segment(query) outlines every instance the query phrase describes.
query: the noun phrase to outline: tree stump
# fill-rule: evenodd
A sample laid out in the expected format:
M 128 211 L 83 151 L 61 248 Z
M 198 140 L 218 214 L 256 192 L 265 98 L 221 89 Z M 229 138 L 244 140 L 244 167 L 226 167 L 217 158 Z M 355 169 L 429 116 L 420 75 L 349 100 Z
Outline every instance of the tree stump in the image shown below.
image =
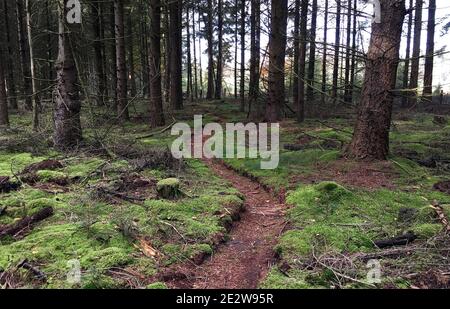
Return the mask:
M 158 197 L 171 200 L 176 199 L 182 196 L 182 192 L 180 190 L 180 182 L 178 179 L 174 178 L 170 178 L 159 181 L 157 184 L 157 189 Z

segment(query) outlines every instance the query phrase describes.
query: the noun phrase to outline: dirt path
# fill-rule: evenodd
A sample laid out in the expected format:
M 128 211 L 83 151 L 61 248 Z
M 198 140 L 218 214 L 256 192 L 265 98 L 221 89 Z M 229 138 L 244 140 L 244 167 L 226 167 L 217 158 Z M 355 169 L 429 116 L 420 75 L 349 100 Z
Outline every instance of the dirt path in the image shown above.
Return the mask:
M 246 197 L 246 210 L 242 215 L 240 221 L 235 223 L 229 235 L 231 240 L 220 246 L 213 256 L 209 257 L 201 266 L 190 265 L 185 272 L 188 278 L 172 283 L 174 288 L 212 289 L 216 288 L 235 289 L 254 289 L 265 276 L 275 260 L 273 249 L 285 225 L 284 215 L 285 205 L 280 203 L 277 199 L 267 192 L 257 183 L 245 177 L 239 175 L 218 162 L 209 161 L 205 163 L 218 175 L 228 181 Z

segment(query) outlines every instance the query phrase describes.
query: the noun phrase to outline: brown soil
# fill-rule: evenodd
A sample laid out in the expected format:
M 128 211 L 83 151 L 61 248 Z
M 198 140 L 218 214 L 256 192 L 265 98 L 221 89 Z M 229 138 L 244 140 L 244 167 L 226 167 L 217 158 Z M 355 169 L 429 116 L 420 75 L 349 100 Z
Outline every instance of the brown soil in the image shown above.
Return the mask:
M 437 183 L 436 183 L 433 188 L 436 190 L 440 191 L 444 193 L 450 194 L 450 181 L 445 181 Z
M 160 276 L 172 288 L 212 289 L 216 288 L 231 289 L 254 289 L 265 276 L 275 260 L 273 248 L 286 225 L 284 218 L 285 205 L 279 203 L 278 199 L 269 193 L 259 184 L 226 168 L 222 163 L 207 161 L 207 165 L 218 175 L 229 182 L 246 197 L 246 210 L 241 216 L 241 220 L 235 223 L 229 235 L 229 242 L 219 246 L 213 256 L 206 259 L 202 265 L 197 266 L 192 263 L 182 264 Z

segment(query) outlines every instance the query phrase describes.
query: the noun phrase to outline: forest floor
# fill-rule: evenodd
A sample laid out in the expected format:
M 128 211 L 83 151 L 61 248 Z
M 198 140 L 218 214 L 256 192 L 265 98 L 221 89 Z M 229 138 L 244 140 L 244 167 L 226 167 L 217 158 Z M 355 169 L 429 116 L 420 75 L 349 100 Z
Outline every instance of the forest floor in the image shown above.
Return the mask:
M 350 161 L 342 157 L 343 146 L 351 139 L 353 119 L 348 115 L 309 120 L 301 126 L 289 119 L 281 123 L 281 152 L 279 169 L 260 170 L 259 160 L 226 159 L 222 161 L 174 160 L 167 148 L 173 139 L 168 130 L 155 130 L 149 136 L 145 108 L 137 104 L 132 112 L 132 120 L 124 125 L 117 125 L 108 111 L 83 113 L 85 144 L 70 153 L 60 153 L 51 148 L 51 113 L 42 118 L 43 130 L 39 133 L 30 132 L 30 115 L 23 113 L 12 114 L 12 128 L 0 133 L 0 286 L 7 288 L 27 287 L 116 288 L 258 288 L 409 288 L 450 287 L 450 249 L 445 218 L 450 218 L 450 126 L 447 118 L 425 113 L 400 112 L 395 114 L 391 136 L 391 155 L 388 161 L 367 163 Z M 185 111 L 173 115 L 174 119 L 192 124 L 194 115 L 203 115 L 205 122 L 245 122 L 245 116 L 233 101 L 225 102 L 200 102 L 188 105 Z M 164 199 L 158 196 L 159 185 L 173 182 L 175 177 L 180 183 L 179 193 L 172 199 Z M 379 249 L 380 241 L 392 241 L 395 237 L 409 241 Z M 81 281 L 76 278 L 78 266 L 81 272 Z M 106 125 L 104 119 L 111 119 L 111 123 Z

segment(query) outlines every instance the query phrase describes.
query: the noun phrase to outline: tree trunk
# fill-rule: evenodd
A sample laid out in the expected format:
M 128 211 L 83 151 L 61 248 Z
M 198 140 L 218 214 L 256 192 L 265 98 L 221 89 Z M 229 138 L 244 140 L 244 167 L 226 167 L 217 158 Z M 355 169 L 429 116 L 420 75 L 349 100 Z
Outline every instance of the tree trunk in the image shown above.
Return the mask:
M 199 60 L 199 81 L 200 85 L 199 94 L 200 99 L 203 99 L 204 88 L 203 81 L 203 75 L 202 62 L 202 58 L 200 55 Z M 199 36 L 198 40 L 198 44 L 200 52 L 201 54 L 201 37 Z M 198 18 L 199 28 L 200 28 L 201 23 L 201 19 L 200 14 L 199 12 Z
M 170 33 L 170 74 L 171 78 L 170 87 L 170 99 L 171 105 L 174 110 L 179 110 L 183 108 L 182 95 L 183 97 L 182 88 L 182 28 L 181 15 L 182 1 L 180 0 L 170 1 L 169 7 L 170 17 L 169 25 Z
M 116 58 L 117 90 L 117 115 L 121 122 L 129 120 L 128 104 L 127 99 L 127 74 L 126 61 L 125 40 L 124 17 L 124 0 L 114 0 L 115 24 L 116 50 Z
M 248 115 L 254 118 L 259 118 L 262 112 L 258 101 L 260 89 L 260 38 L 261 34 L 260 21 L 260 12 L 261 0 L 251 0 L 251 47 L 250 70 L 249 95 L 249 108 Z
M 214 96 L 214 70 L 213 47 L 213 9 L 212 0 L 208 0 L 207 5 L 207 21 L 206 19 L 207 34 L 208 48 L 207 46 L 208 60 L 208 78 L 207 93 L 206 98 L 211 100 Z
M 234 11 L 235 16 L 235 20 L 234 21 L 235 25 L 234 34 L 234 83 L 234 96 L 236 100 L 238 97 L 238 40 L 239 26 L 238 28 L 239 20 L 239 0 L 235 0 L 234 7 L 235 13 Z
M 317 17 L 317 13 L 318 7 L 317 0 L 313 0 L 312 4 L 311 27 L 310 33 L 310 37 L 309 42 L 310 40 L 309 60 L 307 80 L 308 81 L 307 94 L 307 99 L 310 103 L 314 100 L 315 74 L 316 50 L 316 35 Z
M 32 96 L 33 92 L 31 82 L 31 76 L 29 55 L 27 33 L 26 23 L 24 23 L 24 17 L 23 0 L 16 0 L 17 33 L 18 32 L 20 54 L 21 66 L 22 73 L 23 79 L 23 92 L 25 100 L 25 106 L 27 110 L 32 110 Z
M 217 69 L 216 86 L 215 95 L 215 99 L 221 99 L 222 97 L 222 90 L 223 68 L 223 4 L 222 0 L 218 0 L 218 46 Z
M 293 93 L 293 100 L 294 104 L 298 104 L 298 97 L 299 93 L 298 89 L 299 83 L 299 44 L 300 15 L 300 4 L 301 0 L 295 0 L 294 7 L 294 23 L 293 54 L 294 59 L 293 60 L 293 82 L 292 80 L 293 85 L 292 89 Z
M 308 5 L 308 0 L 301 0 L 301 14 L 299 34 L 299 48 L 298 71 L 298 90 L 297 113 L 297 122 L 303 122 L 305 118 L 305 83 L 306 77 L 305 73 L 306 65 L 307 34 L 307 27 Z
M 241 5 L 240 9 L 241 13 L 240 36 L 241 51 L 240 62 L 240 111 L 243 112 L 245 111 L 245 107 L 246 103 L 245 98 L 245 46 L 246 48 L 245 39 L 246 16 L 246 0 L 241 0 Z
M 197 101 L 198 98 L 198 76 L 197 55 L 197 44 L 196 39 L 197 35 L 196 30 L 195 7 L 192 10 L 192 24 L 193 52 L 194 72 L 194 86 L 193 92 L 194 90 L 194 96 Z
M 164 86 L 165 102 L 168 106 L 170 103 L 170 96 L 171 72 L 171 68 L 170 45 L 170 29 L 169 24 L 170 18 L 168 1 L 165 0 L 164 11 L 164 19 L 163 23 L 164 27 L 164 44 L 165 42 L 164 49 L 165 62 L 164 69 L 165 73 L 164 78 Z
M 427 39 L 426 52 L 425 66 L 424 75 L 424 82 L 423 97 L 426 102 L 431 103 L 432 101 L 433 72 L 434 60 L 434 46 L 435 30 L 436 22 L 435 18 L 436 12 L 436 0 L 429 0 L 428 17 Z
M 4 11 L 4 29 L 5 37 L 7 48 L 7 57 L 4 58 L 7 59 L 7 79 L 9 103 L 11 109 L 18 109 L 17 99 L 16 97 L 17 93 L 16 92 L 14 70 L 14 55 L 12 47 L 11 32 L 10 32 L 8 8 L 8 2 L 5 0 L 3 1 Z
M 117 63 L 116 40 L 115 17 L 115 9 L 114 4 L 115 3 L 111 2 L 110 7 L 110 21 L 109 19 L 110 26 L 110 33 L 111 37 L 109 46 L 110 48 L 110 55 L 111 61 L 110 65 L 111 87 L 112 92 L 113 96 L 113 105 L 112 103 L 113 110 L 117 110 L 118 102 L 118 96 L 117 87 L 118 83 L 117 76 Z
M 191 52 L 191 45 L 190 24 L 190 16 L 189 5 L 186 5 L 186 31 L 187 37 L 186 41 L 187 57 L 187 96 L 192 103 L 194 99 L 193 82 L 192 66 L 191 59 L 192 59 Z
M 74 58 L 71 43 L 71 37 L 74 25 L 66 22 L 67 6 L 67 0 L 60 0 L 59 25 L 59 44 L 58 57 L 56 65 L 57 75 L 57 84 L 55 94 L 55 116 L 54 114 L 55 128 L 54 137 L 55 147 L 61 149 L 65 149 L 77 146 L 82 139 L 82 134 L 80 118 L 81 104 L 79 93 L 77 78 L 78 74 L 76 64 Z
M 32 126 L 34 131 L 37 131 L 39 127 L 39 109 L 38 111 L 39 106 L 37 98 L 37 91 L 35 73 L 34 57 L 32 35 L 32 30 L 31 9 L 30 0 L 26 0 L 26 12 L 27 28 L 28 46 L 30 66 L 31 80 L 31 88 L 32 92 L 31 96 L 32 104 Z
M 282 111 L 285 100 L 285 58 L 287 39 L 287 27 L 288 7 L 287 0 L 272 1 L 271 28 L 269 46 L 269 55 L 270 59 L 269 66 L 268 95 L 268 99 L 266 111 L 266 120 L 271 123 L 280 120 L 282 117 Z
M 150 70 L 148 61 L 149 59 L 149 55 L 148 51 L 149 47 L 148 42 L 148 33 L 146 17 L 145 13 L 147 10 L 146 4 L 141 1 L 140 4 L 140 29 L 139 27 L 140 35 L 140 51 L 141 73 L 141 80 L 142 84 L 141 87 L 143 96 L 145 97 L 149 96 L 149 91 L 150 87 L 149 82 L 149 70 Z
M 353 10 L 352 43 L 351 63 L 350 76 L 350 80 L 349 91 L 348 95 L 350 104 L 351 103 L 353 103 L 353 98 L 355 86 L 355 81 L 356 77 L 355 76 L 357 62 L 356 64 L 357 45 L 356 47 L 357 25 L 357 0 L 354 0 L 353 6 Z
M 163 111 L 162 84 L 161 86 L 161 0 L 151 0 L 149 12 L 150 20 L 150 44 L 149 63 L 150 91 L 149 89 L 150 97 L 150 124 L 152 128 L 163 126 L 165 123 Z
M 322 104 L 324 104 L 326 99 L 327 93 L 327 56 L 328 44 L 327 39 L 328 35 L 328 0 L 325 0 L 324 19 L 324 33 L 323 35 L 324 37 L 322 61 Z
M 403 22 L 405 14 L 405 1 L 393 0 L 380 0 L 381 6 L 381 23 L 372 23 L 372 30 L 371 39 L 366 61 L 366 70 L 362 93 L 361 101 L 358 107 L 358 116 L 352 141 L 349 148 L 349 156 L 358 159 L 384 160 L 387 158 L 389 150 L 389 134 L 391 122 L 393 102 L 393 95 L 391 91 L 395 89 L 397 69 L 399 60 L 399 52 Z
M 353 6 L 352 0 L 348 0 L 347 7 L 347 18 L 346 41 L 346 48 L 345 65 L 345 69 L 344 86 L 345 84 L 344 100 L 347 104 L 351 102 L 351 92 L 350 75 L 351 53 L 351 37 L 352 15 L 352 4 Z
M 3 50 L 0 50 L 0 127 L 3 126 L 9 127 L 9 119 L 8 108 L 7 95 L 5 85 L 4 70 L 2 65 L 3 61 L 1 61 L 3 58 Z
M 130 90 L 130 94 L 132 98 L 136 97 L 137 92 L 136 87 L 135 67 L 134 64 L 134 46 L 133 31 L 132 12 L 131 7 L 128 11 L 127 22 L 127 35 L 128 43 L 127 41 L 128 53 L 128 58 L 129 78 Z
M 332 97 L 334 101 L 334 103 L 336 103 L 338 99 L 338 86 L 339 72 L 339 68 L 340 42 L 341 20 L 341 0 L 336 0 L 337 9 L 336 14 L 336 19 L 335 42 L 335 48 L 334 59 L 333 74 Z
M 423 0 L 416 0 L 415 16 L 414 25 L 414 32 L 413 49 L 411 65 L 410 84 L 409 82 L 410 96 L 408 106 L 413 106 L 417 104 L 418 88 L 419 69 L 420 61 L 421 31 L 422 33 L 422 16 Z
M 103 69 L 103 60 L 102 45 L 103 39 L 101 31 L 101 19 L 102 13 L 99 1 L 93 1 L 91 7 L 93 20 L 94 40 L 95 64 L 96 75 L 98 84 L 97 103 L 99 105 L 105 105 L 106 85 L 105 79 L 106 79 L 105 73 Z
M 409 81 L 409 69 L 410 65 L 411 43 L 412 30 L 413 16 L 413 12 L 414 0 L 410 0 L 409 5 L 408 23 L 407 30 L 406 52 L 405 59 L 403 74 L 403 90 L 404 90 L 408 89 Z M 410 93 L 404 92 L 404 94 L 402 98 L 402 107 L 404 108 L 408 107 L 408 94 Z

